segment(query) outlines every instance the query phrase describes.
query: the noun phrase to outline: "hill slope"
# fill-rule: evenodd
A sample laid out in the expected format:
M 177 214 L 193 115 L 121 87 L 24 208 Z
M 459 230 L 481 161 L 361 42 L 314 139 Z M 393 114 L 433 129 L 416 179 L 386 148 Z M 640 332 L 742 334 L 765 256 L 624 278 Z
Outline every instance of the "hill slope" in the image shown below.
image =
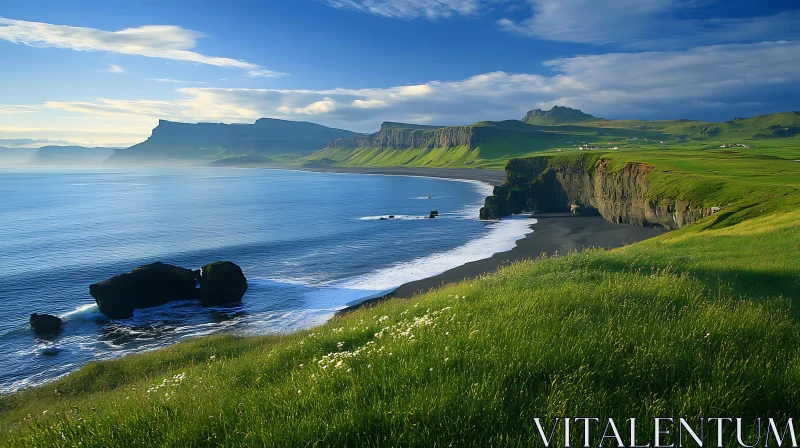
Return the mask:
M 54 384 L 0 398 L 1 439 L 9 446 L 61 447 L 198 446 L 543 446 L 533 418 L 549 423 L 559 416 L 614 418 L 627 436 L 629 416 L 638 418 L 639 446 L 653 441 L 653 417 L 682 417 L 691 423 L 708 416 L 740 416 L 748 442 L 756 438 L 755 418 L 769 416 L 781 424 L 800 413 L 800 323 L 796 311 L 800 288 L 800 163 L 775 157 L 709 152 L 643 150 L 638 153 L 614 153 L 552 157 L 545 162 L 552 167 L 588 168 L 599 163 L 620 172 L 631 162 L 653 165 L 649 180 L 654 195 L 723 205 L 725 209 L 694 224 L 647 241 L 611 251 L 599 250 L 516 264 L 496 274 L 450 286 L 406 300 L 392 300 L 336 318 L 320 327 L 290 335 L 241 338 L 222 336 L 197 339 L 162 350 L 108 362 L 93 363 Z M 733 423 L 725 426 L 723 446 L 738 446 Z M 591 446 L 600 446 L 604 421 L 592 430 Z M 716 446 L 716 432 L 706 428 L 705 446 Z M 573 430 L 572 446 L 583 446 L 583 430 Z M 565 446 L 561 427 L 553 446 Z
M 159 161 L 211 161 L 227 157 L 248 156 L 259 156 L 274 159 L 300 157 L 325 147 L 330 140 L 346 137 L 356 137 L 362 135 L 354 132 L 327 127 L 312 123 L 262 118 L 251 124 L 198 123 L 194 124 L 173 122 L 161 120 L 147 140 L 132 147 L 115 151 L 108 161 L 116 163 L 129 163 Z
M 725 145 L 738 147 L 751 154 L 766 154 L 788 158 L 798 156 L 793 138 L 800 133 L 800 112 L 777 113 L 749 118 L 739 118 L 723 123 L 713 123 L 691 120 L 665 120 L 659 121 L 598 119 L 573 109 L 557 107 L 548 112 L 532 111 L 528 117 L 533 124 L 515 120 L 496 122 L 482 122 L 467 126 L 434 127 L 384 122 L 379 132 L 364 137 L 332 140 L 326 148 L 304 159 L 308 163 L 318 165 L 464 167 L 502 168 L 509 159 L 540 154 L 569 153 L 584 150 L 631 150 L 638 151 L 650 149 L 681 150 L 713 150 Z M 541 124 L 557 121 L 563 124 Z
M 306 158 L 311 163 L 323 163 L 333 165 L 377 166 L 404 166 L 427 167 L 443 166 L 460 167 L 501 167 L 505 160 L 519 154 L 533 152 L 540 148 L 547 148 L 559 137 L 516 120 L 498 122 L 482 122 L 467 126 L 453 126 L 441 127 L 394 123 L 383 123 L 379 132 L 356 139 L 340 139 L 331 141 L 327 147 Z

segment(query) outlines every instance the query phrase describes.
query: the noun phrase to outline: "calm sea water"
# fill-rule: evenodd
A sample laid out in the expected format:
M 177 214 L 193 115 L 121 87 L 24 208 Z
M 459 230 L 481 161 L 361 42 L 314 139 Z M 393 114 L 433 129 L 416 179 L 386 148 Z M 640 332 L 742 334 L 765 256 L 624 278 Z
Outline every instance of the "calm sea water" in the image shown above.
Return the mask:
M 226 331 L 244 334 L 286 332 L 322 323 L 341 307 L 385 292 L 411 280 L 428 277 L 464 263 L 512 248 L 515 241 L 529 231 L 530 220 L 507 220 L 496 224 L 477 220 L 478 208 L 492 188 L 480 183 L 413 177 L 314 173 L 274 170 L 207 168 L 158 169 L 32 170 L 0 169 L 0 393 L 46 382 L 76 369 L 87 362 L 160 347 L 188 337 Z M 180 302 L 135 312 L 135 318 L 113 321 L 100 314 L 87 290 L 90 284 L 147 263 L 161 261 L 195 269 L 215 260 L 230 260 L 242 266 L 250 286 L 240 306 L 205 308 L 193 302 Z M 36 338 L 27 324 L 31 312 L 56 314 L 64 319 L 64 331 L 51 340 Z M 432 210 L 439 210 L 440 219 L 422 219 Z M 379 221 L 379 216 L 396 215 L 395 220 Z

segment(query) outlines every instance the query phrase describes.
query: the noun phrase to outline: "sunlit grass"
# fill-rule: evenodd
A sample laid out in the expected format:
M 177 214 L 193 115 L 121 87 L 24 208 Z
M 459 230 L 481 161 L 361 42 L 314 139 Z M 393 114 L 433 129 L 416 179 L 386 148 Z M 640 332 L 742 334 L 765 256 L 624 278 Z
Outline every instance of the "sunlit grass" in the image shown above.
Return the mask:
M 86 446 L 109 447 L 150 446 L 376 446 L 380 445 L 433 446 L 524 446 L 539 442 L 532 418 L 572 415 L 648 419 L 655 416 L 796 416 L 800 410 L 800 328 L 791 311 L 798 287 L 798 211 L 715 228 L 717 217 L 646 242 L 612 251 L 593 251 L 513 265 L 496 274 L 455 285 L 407 300 L 391 301 L 335 319 L 315 329 L 281 337 L 239 338 L 218 336 L 190 341 L 163 350 L 90 365 L 59 382 L 2 398 L 2 417 L 9 446 Z M 754 288 L 750 273 L 768 273 L 780 281 L 762 290 Z

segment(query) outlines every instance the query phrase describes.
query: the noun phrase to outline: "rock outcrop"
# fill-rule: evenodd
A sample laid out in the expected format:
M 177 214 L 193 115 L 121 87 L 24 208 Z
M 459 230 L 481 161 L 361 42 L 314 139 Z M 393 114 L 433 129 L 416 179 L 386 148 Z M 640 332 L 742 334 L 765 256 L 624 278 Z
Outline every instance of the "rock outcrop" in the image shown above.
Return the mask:
M 137 268 L 131 272 L 117 275 L 107 280 L 90 285 L 90 293 L 95 300 L 101 312 L 112 319 L 132 318 L 134 310 L 161 305 L 172 301 L 194 299 L 200 300 L 203 304 L 214 305 L 239 301 L 247 289 L 246 279 L 240 267 L 233 263 L 225 261 L 212 263 L 197 271 L 159 262 Z
M 471 149 L 475 148 L 481 139 L 474 126 L 463 126 L 441 127 L 384 122 L 379 132 L 367 136 L 356 138 L 341 138 L 333 140 L 328 144 L 328 148 L 340 148 L 344 149 L 366 147 L 406 149 L 415 148 L 434 148 L 462 146 L 466 146 Z
M 198 272 L 172 265 L 158 262 L 137 268 L 131 272 L 117 275 L 107 280 L 90 285 L 90 293 L 95 300 L 101 312 L 112 319 L 131 318 L 135 309 L 147 308 L 160 305 L 177 300 L 197 299 L 199 295 L 197 287 L 199 279 Z
M 222 261 L 209 264 L 202 267 L 200 281 L 200 301 L 205 305 L 218 305 L 240 301 L 247 290 L 248 286 L 246 279 L 240 267 L 233 263 L 228 261 Z
M 579 157 L 569 164 L 553 164 L 545 157 L 510 160 L 507 166 L 507 182 L 494 188 L 493 195 L 487 198 L 480 212 L 480 219 L 498 219 L 508 215 L 531 211 L 548 212 L 569 212 L 585 214 L 598 214 L 612 222 L 642 226 L 659 225 L 671 230 L 685 226 L 711 214 L 713 210 L 685 200 L 675 200 L 664 197 L 652 197 L 649 193 L 649 175 L 655 168 L 650 164 L 630 162 L 620 169 L 612 169 L 607 160 Z
M 41 314 L 33 313 L 30 317 L 30 326 L 35 333 L 53 333 L 62 329 L 62 320 L 55 316 L 47 314 Z

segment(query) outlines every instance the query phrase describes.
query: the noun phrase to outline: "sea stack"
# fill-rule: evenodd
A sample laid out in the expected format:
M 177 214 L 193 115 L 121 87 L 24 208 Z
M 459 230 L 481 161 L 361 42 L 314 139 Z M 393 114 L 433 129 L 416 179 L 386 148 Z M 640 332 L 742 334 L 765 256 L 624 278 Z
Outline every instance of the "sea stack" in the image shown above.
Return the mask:
M 204 266 L 199 270 L 193 270 L 159 262 L 137 268 L 128 273 L 117 275 L 107 280 L 90 285 L 90 293 L 95 300 L 101 312 L 112 319 L 121 319 L 133 317 L 134 310 L 161 305 L 173 301 L 195 299 L 206 305 L 216 305 L 240 301 L 247 289 L 246 279 L 240 267 L 230 261 L 219 261 Z
M 53 333 L 62 329 L 62 320 L 55 316 L 47 314 L 42 314 L 32 313 L 30 317 L 30 324 L 33 331 L 37 333 Z
M 248 286 L 246 279 L 240 267 L 229 261 L 219 261 L 203 266 L 201 270 L 200 285 L 200 301 L 205 305 L 218 305 L 240 301 L 247 290 Z
M 90 285 L 90 293 L 95 300 L 101 312 L 112 319 L 132 318 L 134 309 L 148 308 L 177 300 L 197 299 L 199 294 L 197 287 L 199 278 L 198 272 L 165 263 L 158 262 L 137 268 L 130 272 L 114 276 L 107 280 Z

